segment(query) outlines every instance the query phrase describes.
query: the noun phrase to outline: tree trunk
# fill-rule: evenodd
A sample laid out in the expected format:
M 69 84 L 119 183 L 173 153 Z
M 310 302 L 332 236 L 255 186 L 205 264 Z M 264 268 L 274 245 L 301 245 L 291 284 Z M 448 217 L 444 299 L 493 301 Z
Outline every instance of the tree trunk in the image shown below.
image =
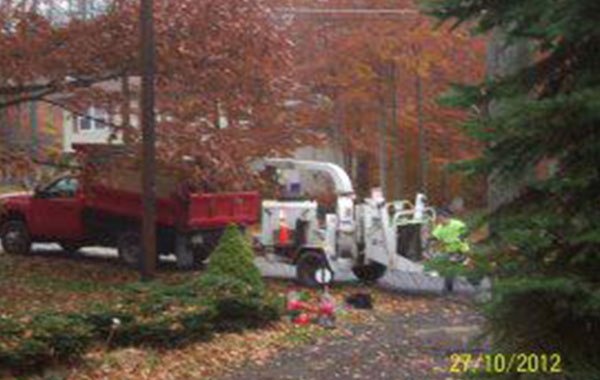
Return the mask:
M 391 112 L 390 119 L 393 143 L 394 148 L 392 152 L 394 158 L 392 161 L 392 168 L 394 189 L 393 193 L 394 197 L 398 199 L 402 198 L 403 174 L 402 167 L 403 159 L 401 146 L 399 129 L 397 119 L 397 70 L 396 63 L 392 60 L 390 70 L 390 94 Z
M 426 138 L 423 124 L 422 105 L 422 81 L 419 73 L 416 73 L 416 78 L 415 82 L 417 103 L 417 115 L 418 137 L 418 192 L 426 192 L 427 170 L 427 154 L 425 145 L 426 143 Z
M 386 110 L 386 106 L 384 97 L 380 95 L 379 100 L 380 111 L 379 124 L 379 173 L 380 185 L 384 198 L 387 196 L 387 183 L 386 179 L 387 165 L 387 141 Z
M 340 99 L 334 96 L 334 108 L 332 124 L 332 138 L 333 142 L 332 147 L 334 158 L 334 162 L 344 167 L 345 165 L 344 145 L 342 129 L 343 129 L 343 105 Z M 346 170 L 349 168 L 345 168 Z
M 122 134 L 124 143 L 128 144 L 132 143 L 133 138 L 132 134 L 131 117 L 131 94 L 129 82 L 129 78 L 128 74 L 124 74 L 121 79 L 121 88 L 123 99 L 121 106 L 122 123 Z
M 486 75 L 491 79 L 495 77 L 509 75 L 528 65 L 531 58 L 531 54 L 528 43 L 524 40 L 513 45 L 507 46 L 505 36 L 502 30 L 495 29 L 488 44 L 487 57 L 487 71 Z M 491 212 L 498 209 L 502 205 L 509 202 L 517 196 L 523 184 L 522 179 L 510 180 L 500 177 L 497 172 L 492 172 L 488 178 L 488 206 Z M 502 104 L 493 101 L 488 107 L 487 113 L 489 118 L 493 118 L 502 112 Z
M 141 0 L 140 15 L 141 45 L 140 43 L 141 55 L 142 89 L 140 108 L 142 116 L 141 120 L 143 140 L 142 185 L 143 219 L 142 224 L 142 244 L 141 279 L 147 281 L 154 277 L 157 256 L 156 247 L 156 177 L 155 116 L 154 105 L 155 101 L 154 86 L 155 62 L 155 52 L 153 24 L 153 0 Z
M 362 152 L 357 154 L 357 176 L 359 180 L 356 182 L 356 189 L 358 196 L 363 197 L 368 196 L 370 187 L 369 164 L 369 157 L 367 153 Z
M 449 204 L 453 195 L 452 190 L 450 184 L 450 174 L 449 174 L 446 166 L 444 165 L 442 168 L 441 176 L 442 188 L 442 198 L 444 204 Z M 447 163 L 453 162 L 454 161 L 452 145 L 453 144 L 452 137 L 452 129 L 447 127 L 446 131 L 444 148 L 445 152 L 444 156 L 446 157 Z

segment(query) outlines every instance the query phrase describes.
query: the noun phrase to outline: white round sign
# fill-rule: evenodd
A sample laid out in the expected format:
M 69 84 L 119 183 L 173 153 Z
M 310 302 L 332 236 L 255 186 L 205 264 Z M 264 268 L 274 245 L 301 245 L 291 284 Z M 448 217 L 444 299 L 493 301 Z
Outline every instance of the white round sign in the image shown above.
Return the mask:
M 319 268 L 315 273 L 315 278 L 318 283 L 323 284 L 327 284 L 331 282 L 332 280 L 333 275 L 331 271 L 329 269 L 325 268 Z

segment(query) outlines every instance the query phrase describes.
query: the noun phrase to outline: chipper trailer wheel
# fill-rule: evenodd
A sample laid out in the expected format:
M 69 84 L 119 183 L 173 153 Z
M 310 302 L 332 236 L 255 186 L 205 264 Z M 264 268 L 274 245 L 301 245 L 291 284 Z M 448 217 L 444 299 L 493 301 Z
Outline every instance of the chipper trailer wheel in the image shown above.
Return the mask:
M 321 269 L 327 270 L 332 274 L 329 277 L 329 283 L 333 282 L 333 272 L 328 264 L 324 254 L 316 251 L 307 251 L 302 253 L 296 264 L 297 279 L 303 285 L 311 287 L 317 287 L 324 284 L 320 283 L 317 278 L 317 272 Z
M 384 265 L 377 262 L 369 262 L 371 263 L 358 265 L 353 267 L 352 270 L 354 274 L 359 280 L 367 283 L 374 282 L 380 279 L 385 274 L 387 267 Z

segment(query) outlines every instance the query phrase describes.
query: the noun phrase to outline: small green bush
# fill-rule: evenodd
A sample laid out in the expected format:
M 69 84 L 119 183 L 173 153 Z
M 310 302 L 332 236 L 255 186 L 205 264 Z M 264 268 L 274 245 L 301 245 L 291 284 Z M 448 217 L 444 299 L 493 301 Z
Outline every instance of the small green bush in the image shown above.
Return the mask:
M 168 285 L 158 282 L 138 282 L 126 285 L 124 288 L 125 290 L 135 294 L 134 302 L 139 304 L 141 298 L 145 307 L 151 306 L 154 310 L 157 304 L 163 304 L 176 302 L 179 303 L 189 303 L 190 301 L 197 300 L 200 295 L 190 281 L 183 282 L 185 283 L 174 285 Z
M 252 298 L 260 296 L 259 292 L 252 286 L 242 280 L 228 275 L 211 273 L 207 273 L 200 276 L 194 283 L 204 297 L 210 299 L 212 303 L 221 298 L 238 297 L 247 297 Z
M 190 341 L 207 340 L 212 336 L 212 331 L 214 328 L 214 322 L 217 318 L 216 312 L 213 307 L 205 311 L 189 313 L 180 316 L 179 322 L 185 332 L 180 342 L 184 344 Z
M 112 346 L 143 345 L 158 347 L 174 347 L 189 341 L 208 337 L 212 328 L 211 322 L 215 315 L 211 308 L 178 313 L 170 310 L 168 303 L 163 303 L 161 307 L 153 313 L 147 313 L 149 305 L 141 305 L 136 309 L 114 310 L 109 308 L 104 310 L 100 309 L 90 313 L 85 316 L 86 321 L 92 325 L 97 338 L 108 343 Z
M 103 310 L 94 310 L 83 315 L 83 319 L 92 327 L 92 331 L 94 335 L 102 339 L 107 339 L 117 327 L 116 322 L 121 326 L 125 326 L 133 324 L 135 319 L 132 314 L 124 311 L 119 311 L 106 308 Z
M 31 368 L 38 368 L 48 363 L 56 360 L 65 359 L 79 355 L 87 348 L 93 336 L 91 326 L 85 323 L 83 319 L 75 315 L 63 315 L 56 313 L 40 313 L 32 317 L 29 321 L 24 322 L 4 316 L 0 318 L 0 367 L 5 367 L 22 369 Z
M 33 331 L 32 338 L 45 343 L 51 351 L 51 355 L 58 358 L 66 358 L 83 352 L 90 342 L 92 338 L 92 328 L 81 316 L 72 314 L 63 315 L 56 313 L 44 313 L 33 316 L 30 325 Z
M 177 346 L 182 332 L 176 326 L 175 319 L 165 315 L 161 315 L 156 318 L 150 320 L 128 325 L 123 328 L 116 331 L 114 344 L 118 346 L 137 345 L 142 345 L 156 347 L 166 347 L 168 348 Z
M 259 297 L 264 293 L 265 286 L 260 273 L 254 262 L 254 257 L 251 246 L 245 239 L 236 226 L 231 225 L 227 227 L 210 259 L 206 272 L 200 282 L 201 287 L 211 292 L 211 288 L 215 288 L 224 293 L 231 293 L 223 295 L 229 296 L 236 295 L 242 296 Z
M 247 328 L 258 328 L 266 325 L 271 322 L 279 319 L 280 315 L 279 311 L 275 305 L 268 304 L 256 299 L 223 298 L 216 302 L 216 308 L 218 317 L 215 322 L 216 329 L 220 331 L 240 331 Z

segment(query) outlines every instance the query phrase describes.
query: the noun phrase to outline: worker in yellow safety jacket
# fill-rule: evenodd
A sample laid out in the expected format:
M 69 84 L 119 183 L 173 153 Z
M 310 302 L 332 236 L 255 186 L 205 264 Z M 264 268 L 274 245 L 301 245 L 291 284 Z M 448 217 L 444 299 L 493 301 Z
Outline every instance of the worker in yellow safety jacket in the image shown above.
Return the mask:
M 464 238 L 467 232 L 467 227 L 465 223 L 458 219 L 451 217 L 449 212 L 443 211 L 438 214 L 437 224 L 432 232 L 432 236 L 437 240 L 439 247 L 439 251 L 443 252 L 452 262 L 464 262 L 466 253 L 470 250 L 469 242 Z M 454 276 L 447 276 L 445 279 L 444 290 L 448 292 L 452 292 L 454 287 Z

